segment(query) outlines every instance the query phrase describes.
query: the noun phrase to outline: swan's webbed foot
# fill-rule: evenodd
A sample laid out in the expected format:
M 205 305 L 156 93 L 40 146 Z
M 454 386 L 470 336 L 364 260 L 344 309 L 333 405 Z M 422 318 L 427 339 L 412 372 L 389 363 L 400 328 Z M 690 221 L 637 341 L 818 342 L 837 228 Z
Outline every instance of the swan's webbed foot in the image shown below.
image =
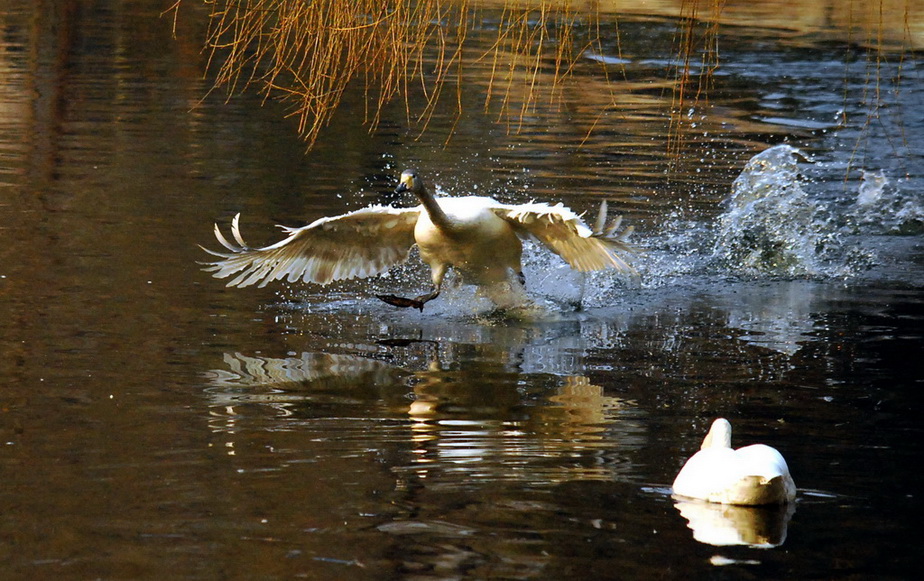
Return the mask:
M 411 307 L 416 308 L 421 311 L 423 310 L 424 303 L 415 299 L 406 298 L 393 295 L 376 295 L 377 298 L 390 305 L 402 308 L 406 308 Z
M 437 297 L 440 293 L 439 289 L 434 288 L 431 292 L 417 297 L 413 299 L 391 295 L 376 295 L 376 297 L 386 303 L 397 307 L 404 308 L 412 307 L 417 309 L 422 312 L 425 303 Z

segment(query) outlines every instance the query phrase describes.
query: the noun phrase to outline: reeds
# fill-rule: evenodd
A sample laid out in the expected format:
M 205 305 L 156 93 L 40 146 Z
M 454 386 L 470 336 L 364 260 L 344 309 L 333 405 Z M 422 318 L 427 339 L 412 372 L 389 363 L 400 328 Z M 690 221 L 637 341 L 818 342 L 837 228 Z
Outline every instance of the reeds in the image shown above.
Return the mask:
M 461 115 L 466 40 L 471 25 L 478 19 L 478 11 L 470 0 L 207 0 L 211 15 L 207 41 L 215 84 L 232 94 L 255 87 L 266 98 L 280 98 L 291 105 L 300 133 L 310 146 L 330 120 L 350 85 L 361 85 L 366 98 L 366 120 L 372 130 L 377 126 L 384 106 L 403 95 L 409 121 L 425 126 L 445 96 L 445 87 L 453 87 L 452 102 Z M 570 72 L 575 53 L 573 38 L 577 14 L 570 0 L 510 0 L 504 3 L 495 44 L 466 60 L 492 68 L 484 107 L 499 99 L 502 113 L 515 117 L 524 115 L 551 78 L 552 91 Z M 424 107 L 412 111 L 409 95 L 423 95 Z M 539 74 L 550 62 L 551 76 Z M 178 12 L 179 0 L 170 9 Z
M 211 53 L 210 65 L 217 65 L 216 85 L 225 87 L 232 93 L 254 86 L 267 98 L 280 98 L 293 105 L 293 113 L 299 120 L 299 132 L 312 144 L 338 106 L 348 86 L 356 82 L 362 83 L 373 106 L 369 116 L 373 126 L 377 123 L 382 106 L 399 93 L 407 93 L 409 83 L 420 80 L 431 102 L 454 62 L 446 22 L 455 22 L 454 41 L 459 47 L 465 35 L 465 1 L 450 7 L 439 1 L 378 0 L 213 0 L 208 40 Z M 424 73 L 425 49 L 437 45 L 438 57 L 434 82 L 428 82 Z
M 601 0 L 205 0 L 211 15 L 208 33 L 209 65 L 217 85 L 231 94 L 255 87 L 266 98 L 278 98 L 288 103 L 309 148 L 332 117 L 349 87 L 361 86 L 365 96 L 366 120 L 371 130 L 379 124 L 385 105 L 403 96 L 408 121 L 425 129 L 436 108 L 449 98 L 459 116 L 463 107 L 463 85 L 476 77 L 465 67 L 480 67 L 478 79 L 488 78 L 484 93 L 484 107 L 499 111 L 499 118 L 516 127 L 542 96 L 554 101 L 580 55 L 600 42 L 600 5 L 605 5 L 612 15 L 635 4 Z M 712 74 L 720 65 L 718 37 L 729 0 L 681 0 L 677 41 L 673 48 L 676 66 L 665 74 L 673 84 L 668 149 L 679 157 L 691 112 L 705 102 L 712 84 Z M 473 48 L 468 36 L 473 26 L 479 23 L 480 5 L 491 4 L 496 39 L 490 47 Z M 855 2 L 870 5 L 913 0 L 849 0 L 851 11 Z M 874 102 L 879 102 L 879 77 L 876 69 Z M 424 105 L 415 111 L 411 104 L 421 94 Z M 870 51 L 870 62 L 878 62 L 880 51 Z M 170 9 L 177 11 L 181 0 Z
M 690 112 L 694 112 L 701 99 L 707 98 L 713 82 L 713 74 L 719 66 L 719 53 L 718 38 L 721 16 L 726 0 L 685 0 L 681 7 L 681 17 L 675 49 L 678 63 L 675 69 L 669 129 L 667 142 L 669 151 L 675 158 L 679 157 L 683 149 L 685 129 L 690 122 Z M 708 25 L 702 26 L 701 21 L 706 21 Z M 698 54 L 699 62 L 693 62 Z

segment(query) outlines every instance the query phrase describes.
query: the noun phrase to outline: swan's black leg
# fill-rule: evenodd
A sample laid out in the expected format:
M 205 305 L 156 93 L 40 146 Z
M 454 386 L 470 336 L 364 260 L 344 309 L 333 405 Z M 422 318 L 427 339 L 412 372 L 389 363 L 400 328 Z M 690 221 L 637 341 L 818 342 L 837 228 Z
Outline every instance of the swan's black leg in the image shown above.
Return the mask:
M 430 292 L 419 296 L 413 299 L 406 298 L 393 295 L 376 295 L 380 300 L 394 306 L 403 308 L 412 307 L 422 311 L 425 303 L 438 297 L 441 289 L 441 285 L 448 268 L 448 264 L 431 265 L 432 271 L 431 275 L 433 284 Z
M 420 302 L 421 305 L 420 308 L 422 311 L 423 304 L 438 297 L 440 293 L 440 289 L 434 286 L 429 293 L 416 297 L 415 301 Z
M 440 289 L 434 286 L 431 292 L 417 297 L 413 299 L 391 295 L 375 295 L 382 301 L 394 306 L 404 308 L 412 307 L 422 311 L 425 303 L 438 297 L 440 293 Z
M 403 308 L 412 307 L 416 308 L 422 311 L 423 307 L 423 303 L 421 303 L 417 300 L 393 295 L 376 295 L 377 298 L 390 305 Z

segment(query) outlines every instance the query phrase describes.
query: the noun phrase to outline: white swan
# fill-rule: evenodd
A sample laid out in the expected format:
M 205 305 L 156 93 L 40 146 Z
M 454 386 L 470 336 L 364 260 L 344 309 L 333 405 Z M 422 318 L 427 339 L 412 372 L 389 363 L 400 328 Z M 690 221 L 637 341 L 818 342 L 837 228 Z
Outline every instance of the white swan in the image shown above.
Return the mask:
M 784 458 L 776 449 L 762 444 L 756 444 L 735 450 L 731 448 L 731 425 L 724 417 L 714 421 L 699 451 L 686 462 L 673 483 L 673 491 L 675 495 L 724 504 L 751 505 L 779 504 L 794 501 L 796 493 L 796 488 Z
M 422 260 L 430 266 L 433 286 L 430 292 L 412 299 L 389 295 L 377 295 L 380 299 L 395 306 L 422 309 L 425 303 L 437 297 L 448 268 L 455 268 L 468 283 L 484 286 L 509 283 L 513 289 L 512 275 L 519 277 L 519 288 L 523 283 L 520 238 L 534 237 L 578 271 L 610 269 L 633 273 L 623 256 L 637 251 L 625 241 L 631 227 L 616 235 L 620 220 L 605 229 L 606 203 L 601 205 L 595 230 L 590 230 L 574 212 L 560 204 L 553 206 L 542 203 L 508 205 L 487 197 L 436 198 L 431 195 L 415 170 L 405 170 L 395 192 L 411 191 L 422 204 L 412 208 L 373 206 L 339 216 L 322 218 L 302 228 L 281 227 L 289 234 L 287 238 L 265 248 L 250 248 L 244 243 L 239 230 L 239 215 L 233 219 L 231 233 L 237 245 L 230 243 L 215 225 L 216 238 L 230 253 L 206 251 L 222 259 L 208 264 L 205 269 L 218 279 L 236 275 L 227 285 L 241 287 L 257 284 L 261 287 L 272 281 L 285 278 L 290 282 L 301 280 L 323 284 L 336 280 L 374 276 L 406 259 L 412 246 L 417 243 Z

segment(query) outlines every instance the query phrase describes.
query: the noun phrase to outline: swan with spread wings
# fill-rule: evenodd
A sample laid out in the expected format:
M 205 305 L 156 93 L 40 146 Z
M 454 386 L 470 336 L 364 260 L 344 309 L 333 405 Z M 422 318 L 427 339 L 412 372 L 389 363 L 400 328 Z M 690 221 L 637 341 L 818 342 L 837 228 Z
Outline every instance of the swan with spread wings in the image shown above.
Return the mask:
M 487 287 L 507 283 L 523 287 L 521 238 L 533 237 L 579 272 L 612 269 L 623 272 L 634 272 L 625 257 L 638 251 L 626 241 L 632 227 L 617 233 L 621 219 L 606 227 L 606 203 L 602 203 L 594 230 L 587 226 L 579 216 L 561 204 L 530 203 L 517 205 L 504 204 L 488 197 L 433 197 L 415 169 L 402 172 L 396 193 L 412 192 L 421 204 L 411 208 L 373 206 L 338 216 L 321 218 L 301 228 L 282 227 L 288 235 L 285 239 L 264 248 L 250 248 L 240 235 L 239 214 L 232 221 L 231 233 L 236 244 L 229 241 L 215 225 L 215 236 L 228 252 L 205 250 L 220 259 L 206 264 L 205 270 L 217 278 L 235 277 L 226 286 L 244 287 L 255 284 L 262 287 L 275 280 L 302 281 L 324 284 L 337 280 L 375 276 L 405 260 L 414 244 L 418 246 L 421 258 L 431 268 L 432 290 L 415 298 L 408 298 L 392 295 L 377 295 L 382 301 L 395 306 L 423 309 L 425 304 L 439 295 L 448 268 L 458 271 L 466 283 Z

